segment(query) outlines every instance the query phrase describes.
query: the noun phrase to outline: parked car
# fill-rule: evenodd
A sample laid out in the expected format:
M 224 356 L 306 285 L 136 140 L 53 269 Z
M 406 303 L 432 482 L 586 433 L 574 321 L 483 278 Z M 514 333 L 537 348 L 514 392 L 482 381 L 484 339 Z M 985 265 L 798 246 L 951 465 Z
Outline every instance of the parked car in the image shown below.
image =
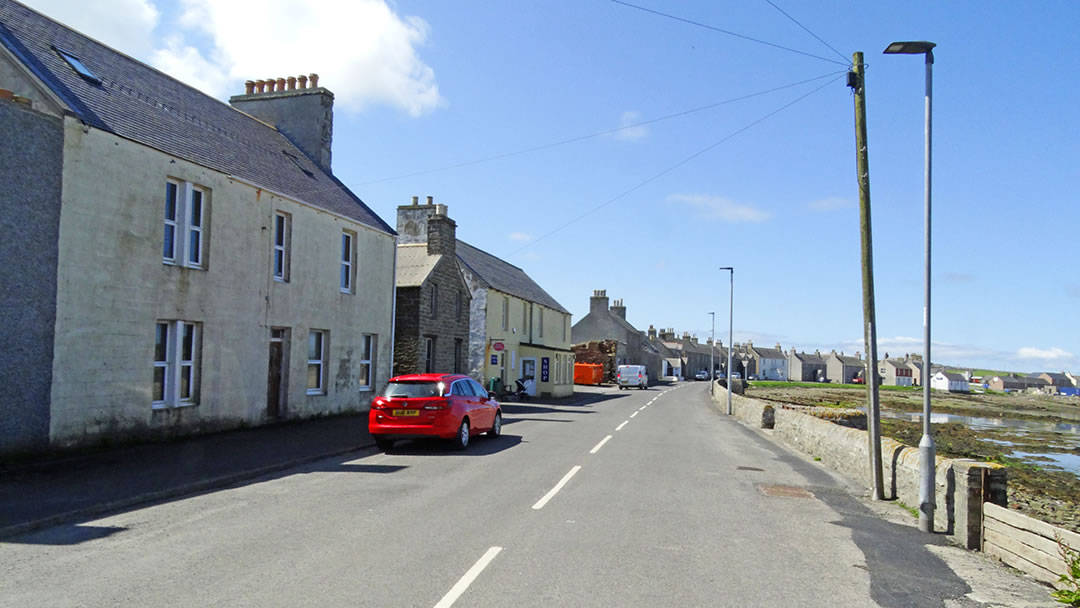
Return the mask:
M 636 387 L 643 390 L 648 387 L 648 378 L 646 365 L 619 365 L 617 369 L 616 379 L 620 389 Z
M 369 415 L 369 429 L 379 449 L 389 450 L 396 440 L 432 437 L 452 440 L 456 448 L 464 449 L 468 446 L 471 436 L 483 433 L 495 438 L 501 434 L 502 417 L 500 403 L 484 387 L 468 376 L 451 374 L 414 374 L 391 378 L 382 394 L 373 401 Z
M 732 372 L 731 374 L 731 378 L 734 379 L 741 379 L 741 373 L 739 372 Z
M 754 381 L 759 379 L 757 375 L 753 374 L 749 374 L 747 378 L 748 381 Z
M 695 374 L 695 379 L 698 380 L 707 380 L 709 379 L 709 375 L 708 371 L 705 370 L 701 370 Z

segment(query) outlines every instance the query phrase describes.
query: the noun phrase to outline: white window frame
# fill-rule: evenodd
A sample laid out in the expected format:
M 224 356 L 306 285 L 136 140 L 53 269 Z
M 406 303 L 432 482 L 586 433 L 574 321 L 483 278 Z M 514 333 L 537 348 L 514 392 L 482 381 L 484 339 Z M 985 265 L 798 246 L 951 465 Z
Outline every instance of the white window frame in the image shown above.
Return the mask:
M 365 378 L 362 374 L 359 378 L 359 390 L 364 391 L 369 391 L 374 389 L 374 379 L 375 373 L 374 364 L 376 355 L 377 341 L 377 334 L 363 334 L 361 338 L 361 358 L 359 361 L 362 370 L 366 364 L 367 373 Z
M 308 367 L 308 371 L 307 378 L 310 383 L 310 371 L 312 366 L 318 366 L 318 386 L 314 387 L 308 386 L 306 392 L 307 395 L 326 395 L 326 375 L 327 371 L 326 364 L 328 348 L 329 332 L 325 330 L 314 330 L 309 330 L 308 351 L 307 363 Z M 319 352 L 314 354 L 318 355 L 313 359 L 311 349 L 311 341 L 314 336 L 319 336 Z
M 291 223 L 291 215 L 284 212 L 278 211 L 274 213 L 272 232 L 272 249 L 271 270 L 274 280 L 278 282 L 288 282 L 290 277 Z M 279 271 L 278 264 L 279 255 L 281 260 L 281 266 Z
M 425 373 L 435 373 L 436 363 L 435 342 L 436 338 L 432 336 L 424 336 L 424 367 Z
M 163 242 L 162 251 L 164 264 L 203 270 L 204 268 L 206 246 L 205 241 L 205 227 L 207 222 L 209 190 L 186 181 L 170 178 L 166 180 L 166 207 L 163 216 Z M 173 205 L 173 218 L 168 217 L 169 185 L 174 186 L 175 198 Z M 165 234 L 172 230 L 172 251 L 166 251 Z M 192 244 L 192 239 L 196 240 L 196 245 Z
M 152 393 L 152 409 L 161 409 L 198 405 L 199 385 L 197 363 L 201 347 L 201 332 L 197 323 L 181 320 L 159 320 L 155 325 L 154 375 L 156 379 L 159 368 L 163 370 L 162 394 L 160 398 Z M 156 350 L 156 338 L 157 332 L 162 326 L 165 330 L 165 359 L 159 359 Z M 186 395 L 181 395 L 181 389 L 186 375 L 188 391 Z M 186 331 L 190 331 L 190 344 L 185 354 Z M 151 392 L 154 392 L 152 380 Z
M 350 294 L 354 293 L 355 278 L 356 240 L 356 234 L 345 229 L 342 233 L 341 261 L 340 278 L 339 276 L 340 290 L 343 293 Z

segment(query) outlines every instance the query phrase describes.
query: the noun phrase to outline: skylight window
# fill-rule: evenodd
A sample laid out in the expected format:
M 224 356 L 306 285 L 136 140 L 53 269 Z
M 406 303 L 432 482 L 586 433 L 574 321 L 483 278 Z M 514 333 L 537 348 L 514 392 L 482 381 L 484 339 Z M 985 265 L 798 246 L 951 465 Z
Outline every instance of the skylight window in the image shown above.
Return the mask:
M 95 84 L 101 84 L 101 80 L 83 64 L 79 58 L 59 48 L 53 47 L 56 52 L 83 78 Z

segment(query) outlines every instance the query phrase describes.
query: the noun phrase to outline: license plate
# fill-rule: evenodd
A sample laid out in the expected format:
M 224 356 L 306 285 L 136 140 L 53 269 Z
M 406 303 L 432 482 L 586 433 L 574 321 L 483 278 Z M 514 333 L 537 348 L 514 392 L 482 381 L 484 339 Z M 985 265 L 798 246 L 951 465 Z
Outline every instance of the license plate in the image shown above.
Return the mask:
M 419 416 L 421 410 L 413 409 L 401 409 L 397 410 L 394 410 L 394 415 L 398 417 L 412 417 Z

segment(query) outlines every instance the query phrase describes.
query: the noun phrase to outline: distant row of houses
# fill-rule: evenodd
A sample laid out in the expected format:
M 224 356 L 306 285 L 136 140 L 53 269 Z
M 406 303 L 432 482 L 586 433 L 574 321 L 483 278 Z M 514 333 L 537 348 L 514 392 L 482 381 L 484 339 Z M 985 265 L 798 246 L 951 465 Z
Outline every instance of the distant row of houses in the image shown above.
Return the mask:
M 693 378 L 699 372 L 713 370 L 714 374 L 725 375 L 729 350 L 718 340 L 707 339 L 702 342 L 688 332 L 677 334 L 673 328 L 658 329 L 653 325 L 641 332 L 626 320 L 626 306 L 621 299 L 610 301 L 605 290 L 595 290 L 590 300 L 589 314 L 573 325 L 571 333 L 574 347 L 580 358 L 587 350 L 587 345 L 603 341 L 616 342 L 614 365 L 642 364 L 648 367 L 651 380 Z M 848 384 L 865 382 L 866 362 L 859 351 L 851 355 L 835 351 L 800 352 L 793 348 L 785 352 L 779 343 L 770 348 L 748 342 L 735 344 L 731 351 L 732 370 L 743 377 L 765 380 Z M 978 377 L 970 370 L 952 370 L 940 365 L 931 365 L 930 388 L 953 392 L 967 392 L 974 386 L 1003 392 L 1034 391 L 1051 394 L 1071 394 L 1080 388 L 1076 375 L 1067 373 L 1037 373 L 1024 376 L 1015 375 Z M 902 357 L 889 357 L 887 352 L 879 364 L 879 383 L 891 386 L 922 386 L 923 357 L 910 353 Z

